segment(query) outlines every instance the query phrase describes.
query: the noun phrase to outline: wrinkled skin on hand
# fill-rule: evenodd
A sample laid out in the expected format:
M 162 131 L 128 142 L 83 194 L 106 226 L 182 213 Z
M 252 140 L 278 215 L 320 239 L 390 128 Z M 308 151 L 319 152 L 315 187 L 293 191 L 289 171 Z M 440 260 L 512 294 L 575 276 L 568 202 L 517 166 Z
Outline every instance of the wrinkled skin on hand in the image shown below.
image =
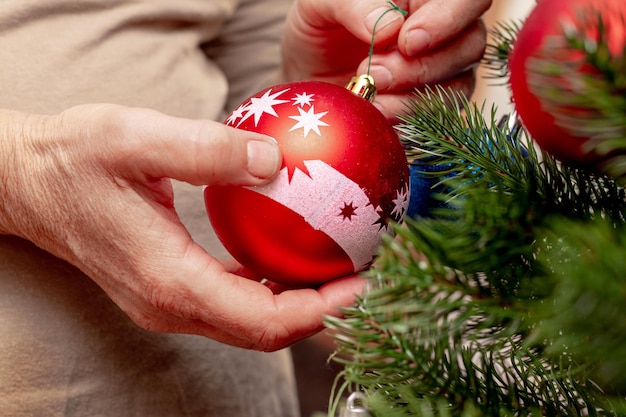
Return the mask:
M 282 348 L 321 330 L 324 314 L 337 314 L 337 306 L 350 304 L 362 285 L 362 280 L 354 277 L 336 281 L 318 289 L 283 290 L 263 285 L 237 266 L 218 261 L 193 241 L 174 210 L 171 178 L 195 184 L 260 184 L 272 177 L 279 168 L 280 153 L 274 141 L 262 135 L 233 129 L 216 122 L 188 120 L 166 116 L 155 111 L 108 105 L 83 105 L 68 110 L 57 116 L 40 116 L 2 111 L 5 123 L 0 142 L 0 232 L 20 236 L 78 267 L 90 277 L 140 326 L 153 331 L 200 334 L 236 346 L 270 351 Z

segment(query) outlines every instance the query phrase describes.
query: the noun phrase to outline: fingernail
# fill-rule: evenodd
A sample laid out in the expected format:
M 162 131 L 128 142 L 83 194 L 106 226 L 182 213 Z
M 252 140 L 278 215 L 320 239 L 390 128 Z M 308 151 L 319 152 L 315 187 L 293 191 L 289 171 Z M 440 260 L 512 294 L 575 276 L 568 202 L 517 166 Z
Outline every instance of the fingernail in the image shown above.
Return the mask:
M 367 16 L 365 20 L 366 25 L 370 32 L 374 32 L 374 26 L 377 32 L 380 30 L 399 20 L 403 20 L 404 16 L 399 12 L 395 10 L 392 10 L 388 7 L 380 7 L 370 12 Z
M 407 54 L 410 56 L 412 56 L 422 52 L 427 49 L 430 45 L 432 39 L 429 33 L 422 29 L 415 29 L 408 32 L 406 38 L 405 43 Z
M 254 176 L 260 178 L 270 178 L 275 174 L 279 167 L 281 155 L 277 144 L 260 140 L 250 140 L 247 144 L 247 168 L 249 173 Z
M 374 83 L 377 89 L 382 90 L 388 89 L 392 85 L 393 79 L 391 72 L 386 67 L 379 65 L 375 65 L 370 68 L 370 76 L 374 79 Z

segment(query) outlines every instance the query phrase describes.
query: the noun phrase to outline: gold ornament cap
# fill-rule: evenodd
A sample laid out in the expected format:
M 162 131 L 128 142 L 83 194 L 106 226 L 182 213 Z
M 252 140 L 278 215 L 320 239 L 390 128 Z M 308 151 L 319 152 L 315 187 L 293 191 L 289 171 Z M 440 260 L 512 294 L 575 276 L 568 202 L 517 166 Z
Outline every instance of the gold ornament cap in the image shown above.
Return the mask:
M 352 78 L 345 88 L 349 90 L 359 96 L 369 101 L 369 102 L 373 102 L 376 94 L 376 88 L 374 84 L 374 79 L 368 74 L 363 74 L 361 75 L 352 77 Z

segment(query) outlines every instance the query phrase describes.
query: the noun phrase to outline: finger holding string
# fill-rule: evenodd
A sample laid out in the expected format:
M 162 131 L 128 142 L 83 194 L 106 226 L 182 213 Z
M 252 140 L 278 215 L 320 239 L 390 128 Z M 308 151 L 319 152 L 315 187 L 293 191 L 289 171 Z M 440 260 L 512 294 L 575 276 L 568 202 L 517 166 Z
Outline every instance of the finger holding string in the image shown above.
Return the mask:
M 436 42 L 443 42 L 438 46 L 412 56 L 405 54 L 401 46 L 406 40 L 407 26 L 411 24 L 413 16 L 409 15 L 400 33 L 397 46 L 383 51 L 376 51 L 372 39 L 369 56 L 358 66 L 357 73 L 371 75 L 374 80 L 378 93 L 374 103 L 390 120 L 395 121 L 398 114 L 405 111 L 407 98 L 414 96 L 415 89 L 422 89 L 427 86 L 436 84 L 449 86 L 468 95 L 472 95 L 475 85 L 475 70 L 483 55 L 486 45 L 486 28 L 480 19 L 474 17 L 482 12 L 482 7 L 474 6 L 473 10 L 467 10 L 466 2 L 460 2 L 466 6 L 461 10 L 470 16 L 460 24 L 468 24 L 460 29 L 458 26 L 440 30 Z M 439 2 L 433 0 L 422 7 L 435 10 L 443 6 L 431 6 Z M 421 8 L 414 13 L 422 12 Z M 413 3 L 409 8 L 415 8 Z M 401 37 L 404 32 L 405 38 Z
M 320 80 L 342 85 L 349 81 L 362 61 L 367 55 L 373 38 L 377 50 L 381 51 L 390 46 L 395 47 L 398 34 L 404 21 L 404 15 L 399 8 L 391 7 L 387 0 L 354 0 L 349 2 L 330 0 L 296 0 L 287 18 L 284 32 L 282 49 L 284 77 L 286 81 L 303 80 Z

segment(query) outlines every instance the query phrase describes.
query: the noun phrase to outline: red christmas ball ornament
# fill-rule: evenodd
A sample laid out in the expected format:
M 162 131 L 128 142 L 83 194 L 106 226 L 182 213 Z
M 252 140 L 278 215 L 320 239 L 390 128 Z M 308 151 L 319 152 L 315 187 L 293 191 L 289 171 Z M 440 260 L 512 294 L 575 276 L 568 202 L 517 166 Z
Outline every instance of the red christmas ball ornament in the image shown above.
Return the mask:
M 355 78 L 346 88 L 327 83 L 312 81 L 282 84 L 263 90 L 244 101 L 225 121 L 227 125 L 272 136 L 277 140 L 283 155 L 282 167 L 277 177 L 266 185 L 249 187 L 212 185 L 205 188 L 205 203 L 210 220 L 218 237 L 231 255 L 245 267 L 269 280 L 292 286 L 309 286 L 319 284 L 366 269 L 373 261 L 384 234 L 392 233 L 390 222 L 401 222 L 409 202 L 409 174 L 405 153 L 395 130 L 382 114 L 367 100 L 373 96 L 373 80 L 368 75 Z
M 575 120 L 592 119 L 597 116 L 591 109 L 565 102 L 561 103 L 546 99 L 546 92 L 557 91 L 565 95 L 578 93 L 580 86 L 581 75 L 599 77 L 603 76 L 595 67 L 586 61 L 584 51 L 568 43 L 566 32 L 574 30 L 592 40 L 598 40 L 600 28 L 598 22 L 600 17 L 605 27 L 603 35 L 610 51 L 616 56 L 623 53 L 626 37 L 624 16 L 626 12 L 626 0 L 539 0 L 518 33 L 509 58 L 510 83 L 514 105 L 524 126 L 540 147 L 565 163 L 578 166 L 593 165 L 599 162 L 599 156 L 584 147 L 590 135 L 565 123 L 563 119 Z M 553 66 L 548 79 L 544 68 L 538 67 L 547 61 Z M 560 68 L 564 71 L 554 73 L 554 68 Z

